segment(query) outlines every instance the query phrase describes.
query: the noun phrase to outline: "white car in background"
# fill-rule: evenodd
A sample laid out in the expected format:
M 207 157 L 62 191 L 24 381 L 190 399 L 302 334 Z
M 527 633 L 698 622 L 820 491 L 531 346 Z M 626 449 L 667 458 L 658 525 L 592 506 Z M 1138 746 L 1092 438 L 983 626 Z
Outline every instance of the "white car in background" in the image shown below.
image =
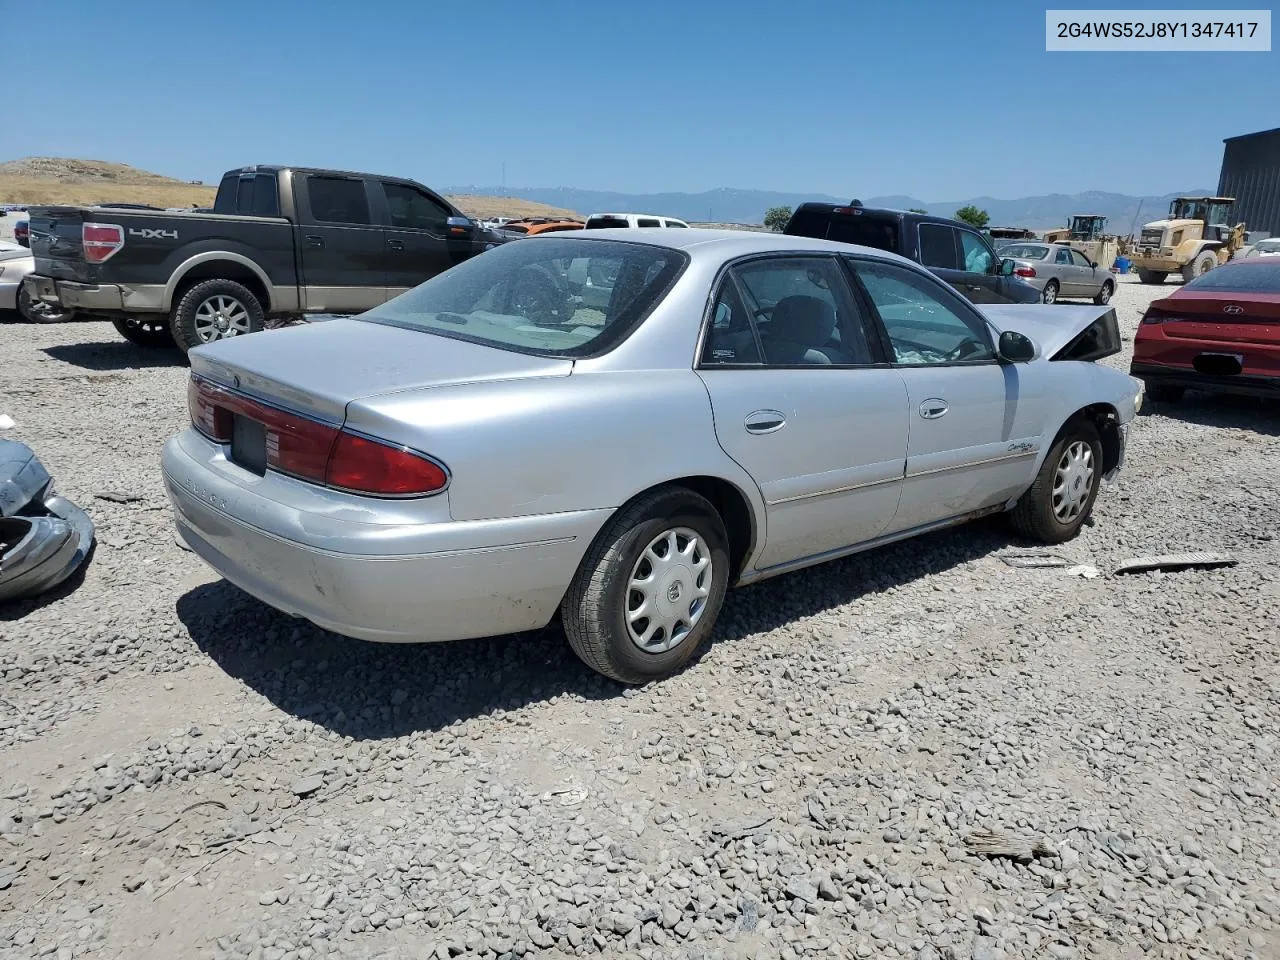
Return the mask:
M 638 228 L 689 228 L 689 223 L 679 219 L 648 214 L 626 213 L 599 213 L 590 215 L 585 224 L 585 229 Z
M 1261 256 L 1265 257 L 1276 256 L 1280 256 L 1280 237 L 1275 238 L 1268 238 L 1257 241 L 1246 256 Z
M 27 322 L 44 323 L 61 322 L 72 318 L 75 312 L 32 301 L 22 290 L 23 281 L 34 269 L 34 257 L 30 249 L 11 241 L 0 240 L 0 312 L 17 310 Z

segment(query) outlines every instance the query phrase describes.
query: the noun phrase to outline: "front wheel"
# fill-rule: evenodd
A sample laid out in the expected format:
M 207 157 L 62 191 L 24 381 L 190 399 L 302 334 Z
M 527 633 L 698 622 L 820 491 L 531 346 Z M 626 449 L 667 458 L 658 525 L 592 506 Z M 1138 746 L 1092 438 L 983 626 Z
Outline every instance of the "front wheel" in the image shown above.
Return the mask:
M 1209 250 L 1200 254 L 1190 263 L 1183 267 L 1182 272 L 1184 282 L 1189 282 L 1201 276 L 1218 265 L 1217 255 Z
M 1140 282 L 1144 284 L 1163 284 L 1168 276 L 1167 272 L 1150 270 L 1139 268 L 1137 271 Z
M 133 344 L 147 348 L 161 348 L 174 346 L 173 338 L 166 318 L 162 314 L 113 320 L 113 325 L 118 333 Z
M 566 636 L 574 653 L 596 672 L 626 684 L 642 684 L 678 673 L 708 637 L 721 608 L 730 578 L 730 562 L 723 522 L 710 501 L 684 488 L 666 488 L 642 496 L 620 511 L 594 541 L 577 572 L 561 607 Z
M 1103 285 L 1098 294 L 1094 297 L 1093 302 L 1097 305 L 1104 305 L 1108 304 L 1114 292 L 1114 286 L 1112 282 L 1108 280 Z
M 1025 536 L 1050 544 L 1062 543 L 1075 537 L 1090 514 L 1099 489 L 1102 475 L 1102 446 L 1098 430 L 1088 420 L 1077 420 L 1067 426 L 1048 454 L 1028 491 L 1020 498 L 1010 517 L 1016 530 Z
M 173 311 L 170 320 L 170 327 L 174 341 L 185 353 L 196 346 L 235 336 L 261 331 L 264 325 L 264 310 L 258 299 L 248 288 L 237 282 L 224 279 L 212 279 L 199 282 L 186 291 Z
M 1049 280 L 1046 284 L 1041 295 L 1041 302 L 1045 304 L 1054 304 L 1058 298 L 1059 286 L 1057 280 Z

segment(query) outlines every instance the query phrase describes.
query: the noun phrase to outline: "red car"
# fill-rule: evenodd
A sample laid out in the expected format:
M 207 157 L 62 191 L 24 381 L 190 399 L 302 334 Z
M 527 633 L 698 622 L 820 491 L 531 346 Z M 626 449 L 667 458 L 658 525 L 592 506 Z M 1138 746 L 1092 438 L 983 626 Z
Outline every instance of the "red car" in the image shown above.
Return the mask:
M 1177 288 L 1170 296 L 1151 302 L 1136 333 L 1130 374 L 1146 382 L 1146 394 L 1152 401 L 1179 400 L 1186 389 L 1265 396 L 1280 396 L 1280 258 L 1261 257 L 1228 262 Z
M 15 223 L 13 230 L 13 235 L 16 242 L 24 247 L 30 247 L 29 232 L 29 222 L 26 218 Z

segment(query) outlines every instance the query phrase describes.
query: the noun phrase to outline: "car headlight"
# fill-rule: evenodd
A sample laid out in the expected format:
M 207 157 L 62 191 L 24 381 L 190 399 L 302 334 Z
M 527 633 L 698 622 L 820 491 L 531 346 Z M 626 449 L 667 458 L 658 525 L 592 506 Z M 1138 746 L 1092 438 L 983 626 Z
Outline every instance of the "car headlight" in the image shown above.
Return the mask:
M 1139 413 L 1142 408 L 1145 395 L 1145 381 L 1138 378 L 1130 377 L 1136 387 L 1136 392 L 1134 398 L 1134 410 L 1135 416 Z

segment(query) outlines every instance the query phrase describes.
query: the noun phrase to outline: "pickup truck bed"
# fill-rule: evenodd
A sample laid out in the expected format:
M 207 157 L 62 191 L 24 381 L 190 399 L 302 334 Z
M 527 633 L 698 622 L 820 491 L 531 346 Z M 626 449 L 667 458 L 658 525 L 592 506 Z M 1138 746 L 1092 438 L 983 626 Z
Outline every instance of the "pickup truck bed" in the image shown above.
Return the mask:
M 312 313 L 356 313 L 370 309 L 503 240 L 467 218 L 448 201 L 413 181 L 367 174 L 285 167 L 249 167 L 224 174 L 212 213 L 135 210 L 103 207 L 41 206 L 29 211 L 35 268 L 25 283 L 32 298 L 108 319 L 130 340 L 150 347 L 175 343 L 185 351 L 200 343 L 263 329 L 266 319 Z

